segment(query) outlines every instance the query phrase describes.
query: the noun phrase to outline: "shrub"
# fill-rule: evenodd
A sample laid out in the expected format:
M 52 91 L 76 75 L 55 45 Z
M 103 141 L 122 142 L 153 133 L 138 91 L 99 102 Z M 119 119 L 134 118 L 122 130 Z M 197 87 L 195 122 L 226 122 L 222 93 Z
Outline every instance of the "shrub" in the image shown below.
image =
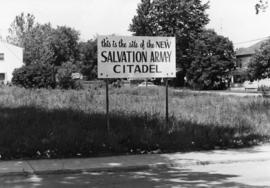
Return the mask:
M 268 86 L 263 85 L 263 86 L 258 87 L 258 92 L 259 90 L 262 94 L 264 98 L 265 97 L 269 98 L 270 96 L 269 92 L 270 94 L 270 87 Z
M 71 78 L 72 73 L 77 72 L 77 66 L 71 62 L 65 62 L 67 63 L 62 63 L 64 64 L 60 67 L 58 69 L 56 77 L 57 81 L 57 85 L 62 89 L 76 89 L 76 85 L 77 87 L 78 85 L 75 80 Z
M 270 91 L 270 87 L 268 86 L 263 85 L 259 87 L 258 86 L 258 91 L 267 92 L 269 92 Z
M 18 69 L 16 69 L 13 73 L 12 83 L 15 85 L 20 86 L 27 88 L 54 88 L 56 84 L 55 82 L 54 75 L 54 69 L 51 65 L 41 64 L 36 63 L 26 66 L 24 66 Z

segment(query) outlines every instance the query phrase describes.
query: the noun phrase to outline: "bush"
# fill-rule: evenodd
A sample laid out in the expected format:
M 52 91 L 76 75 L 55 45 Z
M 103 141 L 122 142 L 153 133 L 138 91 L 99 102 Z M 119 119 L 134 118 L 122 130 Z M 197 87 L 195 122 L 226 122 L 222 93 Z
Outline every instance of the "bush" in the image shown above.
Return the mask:
M 258 86 L 258 91 L 265 92 L 269 92 L 270 91 L 270 87 L 268 86 L 263 85 L 259 87 Z
M 78 85 L 75 80 L 71 78 L 72 73 L 77 72 L 77 66 L 71 62 L 66 62 L 60 67 L 58 69 L 56 77 L 57 81 L 57 85 L 62 89 L 76 89 L 76 85 L 77 87 Z
M 263 86 L 258 87 L 258 91 L 260 91 L 261 92 L 263 97 L 265 97 L 269 98 L 270 96 L 270 87 L 268 86 L 263 85 Z
M 27 66 L 24 66 L 18 69 L 15 69 L 13 73 L 12 83 L 15 85 L 20 86 L 27 88 L 55 88 L 56 85 L 54 77 L 54 69 L 52 66 L 44 64 L 39 64 L 35 63 Z

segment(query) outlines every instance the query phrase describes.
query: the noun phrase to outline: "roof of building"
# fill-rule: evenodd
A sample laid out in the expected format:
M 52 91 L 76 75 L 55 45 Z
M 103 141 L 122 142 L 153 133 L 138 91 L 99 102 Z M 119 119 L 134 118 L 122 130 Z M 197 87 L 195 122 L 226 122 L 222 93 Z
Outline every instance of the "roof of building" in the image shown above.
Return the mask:
M 240 48 L 236 50 L 236 56 L 246 56 L 255 54 L 256 50 L 258 50 L 263 43 L 267 41 L 265 40 L 263 40 L 254 44 L 249 47 L 245 48 Z

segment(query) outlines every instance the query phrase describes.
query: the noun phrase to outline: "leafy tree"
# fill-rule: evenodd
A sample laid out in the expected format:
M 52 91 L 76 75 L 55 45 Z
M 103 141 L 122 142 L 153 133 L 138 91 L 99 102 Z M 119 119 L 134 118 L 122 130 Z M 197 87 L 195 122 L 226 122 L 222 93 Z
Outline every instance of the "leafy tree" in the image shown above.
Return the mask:
M 69 27 L 63 26 L 59 26 L 55 29 L 54 29 L 51 35 L 50 41 L 50 47 L 54 53 L 54 61 L 51 63 L 57 66 L 59 66 L 63 63 L 65 62 L 77 60 L 79 57 L 79 48 L 78 44 L 79 38 L 79 32 Z
M 41 87 L 36 85 L 35 80 L 39 80 L 40 75 L 34 72 L 41 72 L 44 70 L 44 66 L 47 66 L 47 69 L 52 73 L 53 77 L 48 74 L 43 74 L 43 79 L 45 80 L 53 78 L 54 81 L 53 86 L 56 82 L 56 78 L 55 78 L 58 68 L 62 66 L 65 63 L 70 61 L 76 63 L 79 59 L 79 47 L 78 43 L 79 37 L 79 32 L 69 27 L 63 26 L 55 28 L 52 27 L 51 24 L 44 24 L 34 23 L 34 16 L 29 14 L 25 17 L 23 13 L 21 15 L 17 16 L 11 25 L 10 30 L 10 36 L 7 38 L 14 44 L 18 44 L 24 48 L 24 62 L 26 66 L 22 68 L 22 71 L 18 70 L 14 74 L 24 74 L 29 83 L 32 77 L 33 87 Z M 14 80 L 14 84 L 19 83 L 18 79 L 23 77 L 19 76 Z M 49 87 L 45 84 L 40 84 L 45 87 Z M 30 87 L 31 85 L 30 83 L 25 87 Z M 33 68 L 33 71 L 29 70 Z M 42 70 L 37 70 L 40 68 Z
M 259 79 L 269 78 L 270 76 L 270 40 L 269 40 L 264 43 L 263 43 L 259 49 L 259 50 L 256 51 L 255 55 L 252 57 L 248 66 L 248 70 L 250 78 L 250 79 L 254 80 Z
M 24 51 L 24 61 L 25 65 L 29 65 L 34 63 L 45 64 L 43 63 L 53 64 L 51 63 L 55 61 L 55 53 L 52 48 L 51 46 L 53 29 L 50 24 L 46 24 L 40 25 L 42 24 L 36 24 L 36 26 L 32 28 L 32 30 L 25 34 Z
M 6 39 L 9 43 L 22 47 L 24 47 L 26 41 L 26 36 L 33 28 L 35 24 L 35 19 L 34 15 L 27 13 L 28 14 L 21 13 L 20 15 L 16 16 L 9 29 L 9 34 Z
M 202 31 L 204 27 L 209 21 L 208 17 L 205 12 L 208 7 L 208 3 L 204 4 L 199 0 L 155 0 L 151 1 L 147 0 L 142 0 L 141 5 L 140 3 L 137 10 L 137 14 L 133 19 L 129 29 L 131 31 L 136 35 L 142 35 L 165 36 L 176 36 L 176 59 L 177 67 L 182 70 L 182 79 L 189 68 L 193 58 L 193 50 L 194 42 Z
M 79 44 L 80 54 L 81 68 L 81 72 L 82 74 L 87 76 L 88 80 L 95 79 L 97 76 L 97 41 L 96 39 L 94 40 L 89 40 L 86 42 L 82 42 Z
M 259 15 L 260 11 L 265 11 L 268 6 L 268 0 L 260 0 L 255 4 L 255 9 L 257 15 L 258 13 Z
M 67 61 L 72 60 L 78 59 L 79 54 L 78 45 L 79 36 L 79 32 L 69 27 L 63 26 L 58 26 L 55 30 L 50 23 L 46 24 L 39 24 L 34 22 L 35 18 L 33 15 L 21 13 L 20 15 L 16 16 L 14 20 L 9 29 L 10 34 L 7 38 L 8 42 L 13 44 L 18 45 L 24 48 L 24 62 L 27 66 L 32 63 L 49 63 L 58 66 L 62 63 Z
M 19 69 L 14 71 L 12 81 L 15 85 L 19 85 L 28 88 L 39 88 L 43 87 L 48 88 L 48 87 L 55 88 L 55 81 L 54 77 L 55 71 L 53 67 L 50 62 L 54 61 L 54 53 L 50 46 L 51 37 L 53 29 L 50 24 L 43 24 L 43 25 L 36 23 L 34 25 L 34 16 L 29 14 L 25 17 L 23 12 L 21 15 L 17 16 L 11 25 L 10 30 L 10 34 L 7 38 L 9 42 L 20 46 L 24 48 L 23 60 L 25 65 Z
M 201 33 L 199 39 L 195 40 L 195 44 L 193 52 L 194 58 L 189 69 L 188 70 L 187 75 L 190 85 L 198 89 L 224 89 L 229 81 L 230 77 L 230 73 L 234 66 L 234 59 L 235 55 L 232 42 L 228 38 L 218 35 L 212 30 L 206 30 Z
M 142 0 L 141 3 L 140 5 L 139 3 L 137 10 L 137 14 L 132 20 L 132 24 L 130 24 L 130 28 L 129 29 L 130 31 L 134 32 L 134 35 L 139 36 L 149 36 L 153 35 L 153 32 L 151 27 L 150 24 L 149 14 L 151 10 L 151 0 Z

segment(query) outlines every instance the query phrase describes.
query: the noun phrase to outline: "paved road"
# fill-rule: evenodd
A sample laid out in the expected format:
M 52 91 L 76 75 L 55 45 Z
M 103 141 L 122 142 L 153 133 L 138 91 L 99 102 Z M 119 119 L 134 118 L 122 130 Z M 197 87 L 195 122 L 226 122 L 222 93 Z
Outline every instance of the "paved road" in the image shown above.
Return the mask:
M 243 187 L 247 188 L 256 187 L 270 187 L 270 161 L 263 161 L 259 162 L 248 162 L 225 164 L 197 165 L 183 168 L 177 167 L 154 169 L 142 171 L 126 172 L 83 173 L 79 174 L 45 175 L 38 176 L 34 175 L 26 177 L 20 176 L 0 177 L 0 187 L 9 188 L 32 188 L 36 187 L 41 188 L 45 187 L 56 188 L 69 187 L 67 188 L 94 187 L 121 187 L 125 188 L 132 187 L 146 188 L 155 187 L 231 187 Z

